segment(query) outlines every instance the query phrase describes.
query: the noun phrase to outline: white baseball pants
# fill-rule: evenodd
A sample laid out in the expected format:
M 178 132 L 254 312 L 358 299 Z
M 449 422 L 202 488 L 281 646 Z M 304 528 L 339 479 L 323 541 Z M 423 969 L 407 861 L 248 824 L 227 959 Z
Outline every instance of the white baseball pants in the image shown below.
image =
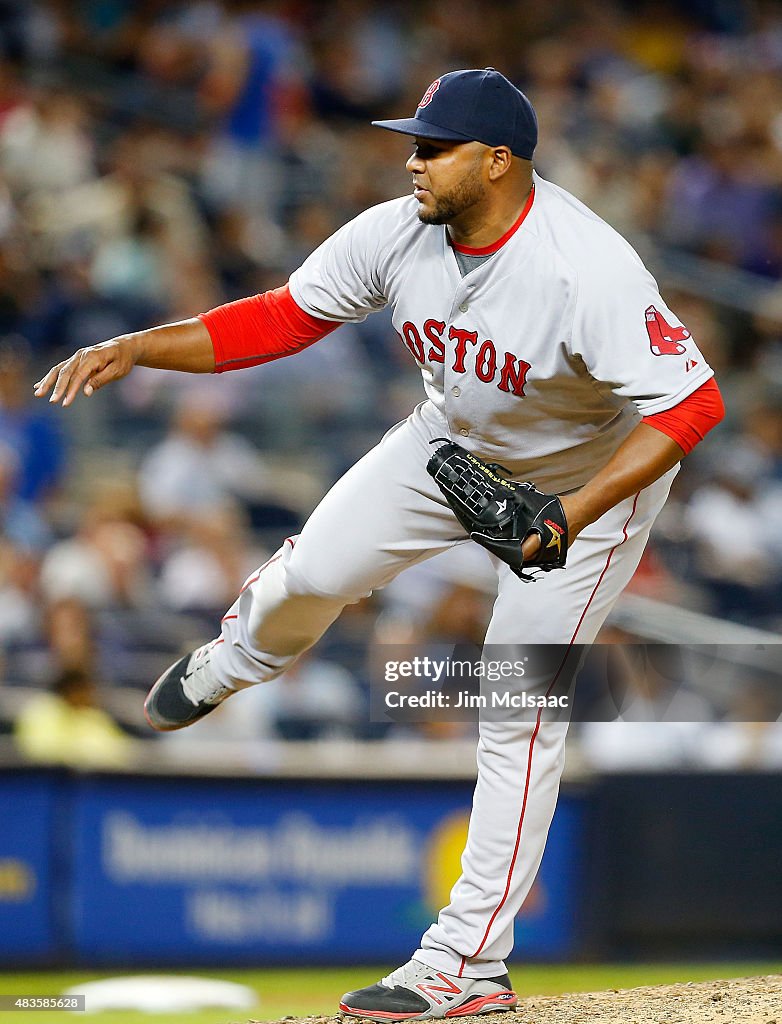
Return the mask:
M 402 570 L 465 540 L 465 535 L 425 467 L 431 453 L 430 439 L 448 434 L 447 425 L 426 402 L 392 430 L 327 492 L 298 537 L 287 540 L 276 554 L 250 578 L 222 621 L 222 642 L 213 649 L 211 665 L 218 681 L 242 688 L 275 678 L 324 633 L 346 604 L 356 602 L 391 581 Z M 513 922 L 537 874 L 558 795 L 567 725 L 559 722 L 483 722 L 480 727 L 477 780 L 461 876 L 451 892 L 451 901 L 424 935 L 416 957 L 439 971 L 471 977 L 492 977 L 502 974 L 513 943 Z M 542 575 L 533 585 L 520 581 L 502 564 L 498 571 L 498 593 L 486 638 L 486 644 L 587 644 L 593 641 L 610 609 L 636 569 L 655 518 L 664 503 L 676 469 L 616 507 L 582 532 L 569 551 L 567 569 Z

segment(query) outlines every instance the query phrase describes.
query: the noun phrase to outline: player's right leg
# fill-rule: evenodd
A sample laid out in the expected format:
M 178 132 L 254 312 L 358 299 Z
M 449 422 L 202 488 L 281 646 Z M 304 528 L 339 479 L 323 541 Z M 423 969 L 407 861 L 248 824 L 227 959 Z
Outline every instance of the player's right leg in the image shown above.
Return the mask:
M 450 901 L 426 933 L 415 956 L 436 969 L 461 976 L 496 977 L 506 970 L 505 960 L 513 948 L 515 920 L 537 874 L 558 797 L 568 723 L 561 715 L 534 709 L 524 712 L 481 716 L 477 762 L 478 774 L 461 876 L 452 889 Z M 547 574 L 532 584 L 522 584 L 505 565 L 500 565 L 498 595 L 482 656 L 525 663 L 524 688 L 533 694 L 566 694 L 573 685 L 585 646 L 593 643 L 605 619 L 637 568 L 652 526 L 667 497 L 675 472 L 671 471 L 637 495 L 623 501 L 582 532 L 569 551 L 567 569 Z
M 448 430 L 431 407 L 419 407 L 339 480 L 318 505 L 298 537 L 287 539 L 279 551 L 252 575 L 222 620 L 220 636 L 172 665 L 154 684 L 144 708 L 150 724 L 158 730 L 173 730 L 192 724 L 237 690 L 275 678 L 322 635 L 344 608 L 388 583 L 405 568 L 466 539 L 425 466 L 431 454 L 430 439 Z

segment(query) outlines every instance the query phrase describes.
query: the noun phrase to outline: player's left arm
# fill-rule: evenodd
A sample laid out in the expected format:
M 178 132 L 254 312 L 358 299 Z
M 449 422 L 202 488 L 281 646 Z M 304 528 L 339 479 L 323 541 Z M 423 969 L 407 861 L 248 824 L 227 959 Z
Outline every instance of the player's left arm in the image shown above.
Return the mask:
M 724 416 L 724 405 L 716 382 L 712 378 L 670 411 L 645 417 L 624 441 L 607 464 L 580 490 L 561 499 L 568 521 L 571 539 L 615 505 L 653 483 L 676 465 Z
M 662 299 L 656 282 L 634 251 L 613 232 L 605 231 L 595 239 L 601 243 L 604 259 L 579 262 L 569 346 L 595 381 L 609 384 L 615 395 L 633 403 L 642 418 L 607 463 L 579 491 L 560 497 L 568 524 L 570 543 L 582 530 L 614 506 L 652 484 L 680 461 L 724 416 L 724 406 L 710 366 L 689 331 Z
M 724 416 L 724 405 L 716 382 L 711 377 L 707 382 L 672 409 L 646 417 L 632 431 L 603 468 L 579 490 L 560 499 L 567 521 L 570 544 L 580 532 L 614 506 L 653 483 L 676 465 Z M 525 558 L 531 558 L 539 546 L 539 537 L 534 535 L 526 539 L 522 548 Z

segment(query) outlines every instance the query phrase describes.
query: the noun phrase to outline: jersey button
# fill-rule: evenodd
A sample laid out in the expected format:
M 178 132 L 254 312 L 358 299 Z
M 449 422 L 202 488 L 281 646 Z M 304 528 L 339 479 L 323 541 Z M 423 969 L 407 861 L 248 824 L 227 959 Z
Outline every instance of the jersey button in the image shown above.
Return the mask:
M 459 306 L 458 308 L 460 312 L 465 313 L 468 311 L 469 307 L 468 303 L 464 302 L 462 302 Z
M 461 391 L 460 387 L 456 386 L 452 387 L 451 392 L 454 397 L 458 397 L 461 395 Z
M 466 428 L 461 428 L 459 432 L 461 436 L 465 437 L 469 436 L 469 430 Z

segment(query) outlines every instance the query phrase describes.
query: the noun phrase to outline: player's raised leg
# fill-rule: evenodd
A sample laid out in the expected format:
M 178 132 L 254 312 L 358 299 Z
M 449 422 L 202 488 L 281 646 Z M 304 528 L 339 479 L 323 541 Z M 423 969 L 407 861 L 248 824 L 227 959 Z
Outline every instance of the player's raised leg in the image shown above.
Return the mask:
M 347 604 L 358 601 L 394 578 L 402 569 L 466 539 L 425 468 L 430 454 L 429 439 L 448 428 L 418 408 L 406 421 L 389 432 L 383 440 L 334 485 L 310 517 L 299 536 L 285 541 L 280 550 L 251 576 L 221 622 L 221 635 L 169 667 L 153 686 L 144 708 L 151 726 L 160 730 L 173 730 L 192 724 L 237 690 L 275 678 L 322 635 Z

